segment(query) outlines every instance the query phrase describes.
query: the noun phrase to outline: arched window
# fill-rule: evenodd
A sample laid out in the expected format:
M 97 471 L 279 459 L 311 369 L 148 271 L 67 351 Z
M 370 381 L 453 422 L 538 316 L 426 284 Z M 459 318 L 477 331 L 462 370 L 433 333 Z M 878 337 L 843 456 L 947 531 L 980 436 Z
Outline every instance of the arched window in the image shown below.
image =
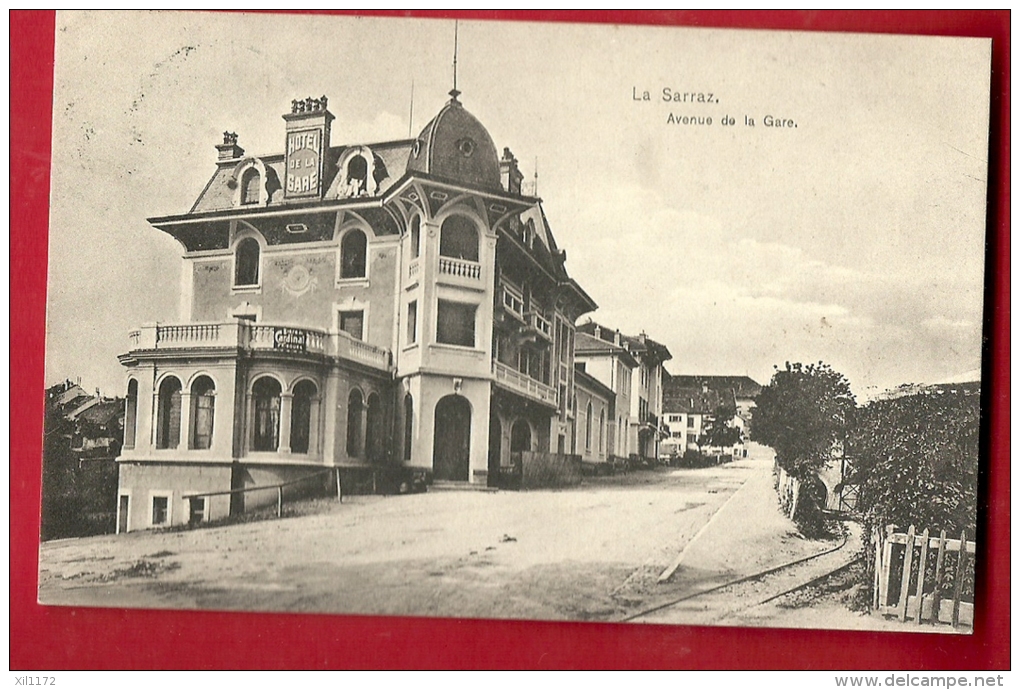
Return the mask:
M 281 385 L 274 379 L 267 376 L 257 380 L 253 386 L 254 422 L 252 445 L 254 451 L 276 451 L 279 447 L 280 410 L 281 406 Z
M 592 404 L 589 400 L 586 410 L 586 450 L 590 451 L 592 446 L 593 408 Z
M 404 459 L 408 461 L 411 459 L 413 435 L 413 400 L 411 394 L 406 394 L 404 398 Z
M 603 409 L 600 413 L 599 428 L 599 453 L 603 453 L 604 449 L 605 419 L 605 412 Z
M 245 238 L 238 243 L 235 252 L 235 286 L 254 286 L 259 284 L 260 252 L 260 247 L 258 241 L 252 238 Z
M 385 433 L 384 416 L 380 397 L 373 392 L 367 400 L 366 441 L 366 453 L 370 461 L 379 461 L 383 459 L 383 445 Z
M 317 388 L 313 382 L 305 380 L 298 383 L 294 388 L 291 413 L 290 448 L 292 453 L 308 453 L 310 448 L 312 414 L 313 406 L 317 404 Z
M 479 243 L 478 234 L 475 224 L 467 217 L 455 215 L 444 220 L 441 227 L 440 244 L 440 255 L 453 258 L 477 262 L 479 258 Z
M 353 230 L 345 234 L 341 244 L 341 279 L 362 278 L 366 276 L 367 237 L 361 230 Z
M 194 381 L 191 388 L 191 424 L 190 449 L 210 449 L 213 432 L 215 392 L 215 386 L 212 380 L 206 376 L 201 376 Z
M 420 216 L 416 216 L 412 219 L 410 232 L 411 254 L 411 258 L 418 258 L 420 255 L 420 240 L 421 220 Z
M 351 457 L 360 457 L 362 449 L 362 434 L 363 398 L 361 392 L 356 389 L 350 392 L 348 404 L 347 427 L 347 440 L 346 447 L 347 455 Z
M 260 200 L 260 196 L 261 176 L 256 168 L 248 168 L 242 177 L 241 188 L 241 203 L 246 205 L 249 204 L 257 204 Z
M 124 448 L 134 448 L 136 440 L 137 414 L 138 382 L 132 378 L 128 384 L 127 394 L 125 408 L 124 435 Z
M 175 377 L 169 376 L 160 385 L 158 398 L 156 447 L 160 449 L 170 449 L 179 447 L 180 437 L 181 415 L 181 399 L 182 383 Z
M 349 196 L 358 196 L 364 194 L 367 190 L 368 165 L 366 159 L 360 155 L 356 155 L 350 159 L 347 165 L 346 176 L 346 180 Z

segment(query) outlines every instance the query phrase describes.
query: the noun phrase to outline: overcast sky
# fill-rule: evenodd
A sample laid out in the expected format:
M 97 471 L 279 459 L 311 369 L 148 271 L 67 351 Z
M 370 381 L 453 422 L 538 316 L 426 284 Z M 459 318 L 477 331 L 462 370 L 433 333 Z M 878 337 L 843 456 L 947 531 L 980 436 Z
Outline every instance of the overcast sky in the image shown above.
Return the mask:
M 988 134 L 989 42 L 976 39 L 460 21 L 459 29 L 460 101 L 487 127 L 498 148 L 511 147 L 531 185 L 538 165 L 538 192 L 571 274 L 601 306 L 592 318 L 630 334 L 643 330 L 672 350 L 671 373 L 746 374 L 765 384 L 777 363 L 824 360 L 846 375 L 859 396 L 869 387 L 945 380 L 980 366 Z M 449 97 L 454 21 L 248 15 L 59 13 L 57 19 L 46 383 L 80 376 L 84 385 L 123 395 L 124 373 L 115 357 L 127 348 L 126 332 L 144 322 L 177 320 L 182 247 L 146 223 L 146 217 L 187 212 L 211 175 L 223 130 L 235 131 L 248 154 L 281 153 L 291 99 L 326 94 L 334 116 L 333 144 L 370 143 L 416 135 Z M 713 103 L 664 103 L 663 91 L 712 94 Z M 712 119 L 712 125 L 669 123 L 669 115 Z M 764 127 L 765 115 L 795 121 L 796 127 Z

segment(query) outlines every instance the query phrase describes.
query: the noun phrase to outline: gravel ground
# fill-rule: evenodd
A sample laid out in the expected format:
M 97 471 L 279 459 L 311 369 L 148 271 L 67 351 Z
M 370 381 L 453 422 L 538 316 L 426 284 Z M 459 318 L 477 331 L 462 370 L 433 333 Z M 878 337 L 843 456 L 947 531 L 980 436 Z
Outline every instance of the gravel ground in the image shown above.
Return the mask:
M 445 491 L 399 497 L 353 496 L 340 504 L 326 499 L 293 507 L 296 517 L 190 530 L 146 532 L 48 542 L 41 546 L 39 599 L 49 605 L 280 611 L 557 620 L 617 621 L 668 599 L 833 546 L 829 543 L 804 540 L 778 511 L 771 483 L 771 457 L 763 448 L 755 457 L 714 468 L 641 470 L 612 477 L 587 478 L 582 486 L 567 490 L 524 492 Z M 669 583 L 659 584 L 655 580 L 691 541 L 683 563 Z

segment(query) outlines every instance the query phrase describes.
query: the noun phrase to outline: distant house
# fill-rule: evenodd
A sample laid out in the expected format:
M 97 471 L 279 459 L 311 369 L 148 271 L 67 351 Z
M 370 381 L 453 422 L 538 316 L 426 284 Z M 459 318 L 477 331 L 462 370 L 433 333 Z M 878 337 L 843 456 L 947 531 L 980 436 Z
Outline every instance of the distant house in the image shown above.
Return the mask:
M 125 401 L 119 398 L 105 398 L 98 391 L 92 396 L 76 383 L 65 381 L 46 390 L 46 415 L 43 458 L 42 539 L 49 539 L 113 532 L 115 525 L 117 486 L 117 458 L 123 441 Z
M 732 390 L 736 402 L 737 415 L 746 421 L 750 420 L 750 412 L 755 404 L 755 399 L 763 387 L 748 376 L 708 375 L 676 375 L 670 377 L 671 384 L 679 388 L 695 388 L 700 389 L 706 386 L 709 390 L 722 391 Z
M 119 453 L 123 438 L 125 407 L 125 399 L 96 397 L 73 413 L 68 419 L 74 423 L 71 449 L 79 454 L 79 459 L 106 459 L 113 460 Z
M 750 409 L 753 405 L 753 396 L 748 406 L 750 392 L 760 391 L 760 386 L 747 377 L 670 376 L 667 380 L 663 396 L 663 415 L 670 432 L 669 437 L 663 444 L 663 455 L 682 455 L 687 450 L 699 450 L 704 444 L 703 437 L 708 427 L 721 409 L 734 412 L 733 426 L 741 430 L 743 439 L 747 436 Z M 719 453 L 740 456 L 747 455 L 742 442 L 731 447 L 716 449 Z M 735 387 L 726 387 L 724 383 L 735 383 Z M 736 393 L 740 389 L 741 397 Z

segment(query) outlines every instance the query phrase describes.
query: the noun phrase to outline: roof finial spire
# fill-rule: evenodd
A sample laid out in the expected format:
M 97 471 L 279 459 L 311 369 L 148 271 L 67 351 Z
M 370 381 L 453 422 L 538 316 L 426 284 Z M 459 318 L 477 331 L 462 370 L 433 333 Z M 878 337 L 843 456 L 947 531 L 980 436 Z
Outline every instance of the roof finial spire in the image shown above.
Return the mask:
M 458 30 L 459 22 L 455 19 L 455 40 L 453 62 L 453 87 L 449 94 L 453 101 L 456 101 L 461 92 L 457 88 L 457 66 L 458 44 Z

